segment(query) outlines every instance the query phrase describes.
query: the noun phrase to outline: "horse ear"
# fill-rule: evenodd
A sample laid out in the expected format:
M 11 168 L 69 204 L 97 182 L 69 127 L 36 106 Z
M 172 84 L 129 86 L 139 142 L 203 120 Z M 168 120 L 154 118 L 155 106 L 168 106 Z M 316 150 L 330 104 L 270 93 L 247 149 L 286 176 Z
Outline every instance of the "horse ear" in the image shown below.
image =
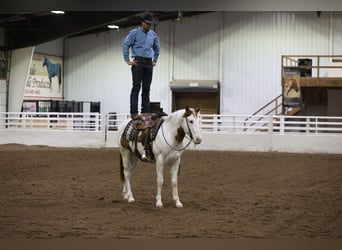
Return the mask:
M 197 107 L 195 110 L 195 111 L 197 115 L 200 111 L 200 107 Z
M 183 117 L 187 117 L 191 115 L 192 113 L 192 112 L 187 104 L 185 108 L 185 112 L 183 116 Z

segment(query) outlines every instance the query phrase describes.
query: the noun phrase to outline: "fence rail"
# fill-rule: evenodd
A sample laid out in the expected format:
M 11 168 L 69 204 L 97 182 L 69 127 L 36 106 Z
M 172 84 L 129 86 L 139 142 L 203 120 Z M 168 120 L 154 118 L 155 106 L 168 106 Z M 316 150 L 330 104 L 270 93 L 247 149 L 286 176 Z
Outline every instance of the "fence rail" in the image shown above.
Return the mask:
M 54 130 L 77 131 L 100 131 L 103 127 L 103 115 L 96 113 L 55 113 L 49 112 L 45 113 L 37 112 L 9 112 L 5 113 L 0 113 L 0 129 L 25 129 Z
M 342 135 L 342 117 L 310 116 L 294 116 L 272 115 L 225 115 L 201 114 L 201 127 L 203 132 L 208 133 L 243 134 L 260 134 L 264 133 L 285 134 L 294 134 L 298 133 L 311 135 L 322 134 L 333 134 Z M 99 132 L 116 131 L 121 124 L 130 117 L 128 114 L 113 114 L 85 113 L 53 113 L 49 112 L 45 113 L 7 112 L 2 112 L 0 115 L 0 129 L 23 130 L 52 130 L 75 131 L 88 131 Z

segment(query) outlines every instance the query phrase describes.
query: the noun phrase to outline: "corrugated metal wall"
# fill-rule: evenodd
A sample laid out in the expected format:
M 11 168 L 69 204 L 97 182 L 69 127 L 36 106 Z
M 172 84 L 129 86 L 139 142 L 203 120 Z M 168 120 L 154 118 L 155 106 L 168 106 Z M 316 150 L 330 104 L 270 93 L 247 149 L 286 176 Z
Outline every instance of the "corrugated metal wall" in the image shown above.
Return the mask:
M 155 29 L 158 35 L 160 40 L 161 48 L 160 55 L 157 64 L 154 68 L 153 74 L 153 78 L 151 86 L 151 91 L 150 96 L 151 102 L 160 102 L 161 107 L 166 111 L 169 112 L 169 105 L 171 102 L 171 95 L 169 90 L 170 76 L 170 49 L 171 37 L 170 33 L 172 29 L 172 22 L 160 22 Z M 129 86 L 131 86 L 131 82 L 129 82 Z
M 333 28 L 332 37 L 332 53 L 336 55 L 342 55 L 342 12 L 337 12 L 339 13 L 333 13 L 332 18 L 332 24 Z
M 122 57 L 119 58 L 117 46 L 110 46 L 111 43 L 115 44 L 122 40 L 122 33 L 117 32 L 113 34 L 101 33 L 97 35 L 92 35 L 73 38 L 68 40 L 66 44 L 65 69 L 65 100 L 88 101 L 101 101 L 101 111 L 110 112 L 114 110 L 110 107 L 114 100 L 122 100 L 121 96 L 126 95 L 123 94 L 126 90 L 123 79 L 130 77 L 129 72 L 126 73 L 127 68 L 123 61 Z
M 251 114 L 268 102 L 281 93 L 281 55 L 292 54 L 306 55 L 328 54 L 329 42 L 329 13 L 323 13 L 319 19 L 315 12 L 299 13 L 290 13 L 284 12 L 276 13 L 262 12 L 256 13 L 252 12 L 244 13 L 235 12 L 231 13 L 227 12 L 224 16 L 223 66 L 223 74 L 222 95 L 223 101 L 222 112 L 229 114 Z
M 182 23 L 178 22 L 175 22 L 174 29 L 174 51 L 173 58 L 174 68 L 173 75 L 174 80 L 186 79 L 187 80 L 191 79 L 210 80 L 219 80 L 219 62 L 220 54 L 219 56 L 220 35 L 219 31 L 220 27 L 219 13 L 213 13 L 200 16 L 195 16 L 184 19 Z
M 119 31 L 102 32 L 96 35 L 90 35 L 68 39 L 66 42 L 65 71 L 65 100 L 90 101 L 101 101 L 101 112 L 105 113 L 110 112 L 129 113 L 129 98 L 131 86 L 131 69 L 124 61 L 122 54 L 122 44 L 127 34 L 130 29 L 123 29 Z M 169 94 L 168 90 L 169 78 L 169 22 L 162 22 L 156 27 L 160 40 L 162 49 L 159 61 L 154 70 L 153 81 L 151 88 L 151 101 L 157 101 L 166 106 L 169 102 Z
M 0 112 L 6 112 L 7 100 L 6 95 L 7 97 L 7 93 L 6 80 L 0 79 Z
M 332 44 L 336 52 L 341 53 L 342 29 L 342 15 L 335 12 L 333 16 L 324 11 L 319 18 L 314 12 L 217 12 L 187 18 L 183 18 L 183 22 L 171 21 L 160 22 L 156 28 L 161 44 L 161 52 L 158 64 L 155 68 L 151 91 L 151 101 L 160 101 L 165 111 L 169 112 L 171 108 L 171 100 L 170 81 L 181 79 L 221 80 L 221 114 L 251 114 L 272 99 L 281 93 L 281 55 L 288 54 L 309 54 L 314 55 L 331 53 Z M 118 32 L 114 31 L 81 37 L 66 39 L 65 68 L 65 100 L 101 101 L 101 112 L 129 112 L 129 94 L 131 86 L 131 78 L 130 69 L 124 62 L 122 56 L 121 45 L 129 29 L 123 29 Z M 335 38 L 332 42 L 332 32 Z

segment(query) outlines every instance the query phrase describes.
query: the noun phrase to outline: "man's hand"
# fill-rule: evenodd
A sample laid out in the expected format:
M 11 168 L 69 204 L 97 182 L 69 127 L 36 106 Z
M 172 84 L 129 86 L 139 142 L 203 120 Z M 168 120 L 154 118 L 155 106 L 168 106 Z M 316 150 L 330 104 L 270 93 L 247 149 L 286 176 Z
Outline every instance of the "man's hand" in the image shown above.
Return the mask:
M 127 61 L 127 64 L 131 66 L 137 66 L 138 65 L 136 61 L 135 63 L 134 59 L 133 61 Z

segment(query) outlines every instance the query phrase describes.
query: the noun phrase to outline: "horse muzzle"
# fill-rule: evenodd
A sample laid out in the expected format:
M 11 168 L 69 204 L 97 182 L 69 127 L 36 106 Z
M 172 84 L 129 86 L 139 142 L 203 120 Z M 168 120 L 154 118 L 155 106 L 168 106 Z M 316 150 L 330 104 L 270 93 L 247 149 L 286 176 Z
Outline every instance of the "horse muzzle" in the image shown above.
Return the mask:
M 195 137 L 193 140 L 194 144 L 200 144 L 202 142 L 202 138 L 200 137 Z

